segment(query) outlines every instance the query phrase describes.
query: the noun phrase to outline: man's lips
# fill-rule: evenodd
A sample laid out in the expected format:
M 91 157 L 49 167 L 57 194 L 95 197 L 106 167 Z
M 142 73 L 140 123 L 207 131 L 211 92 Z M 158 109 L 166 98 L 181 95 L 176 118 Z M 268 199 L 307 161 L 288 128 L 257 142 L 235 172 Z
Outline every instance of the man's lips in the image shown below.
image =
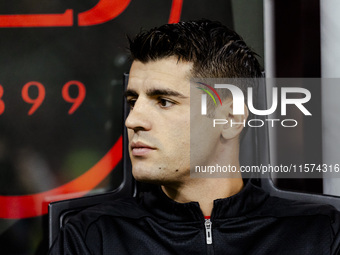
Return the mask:
M 132 142 L 130 146 L 132 155 L 135 156 L 143 156 L 149 153 L 154 150 L 155 150 L 155 148 L 141 142 Z

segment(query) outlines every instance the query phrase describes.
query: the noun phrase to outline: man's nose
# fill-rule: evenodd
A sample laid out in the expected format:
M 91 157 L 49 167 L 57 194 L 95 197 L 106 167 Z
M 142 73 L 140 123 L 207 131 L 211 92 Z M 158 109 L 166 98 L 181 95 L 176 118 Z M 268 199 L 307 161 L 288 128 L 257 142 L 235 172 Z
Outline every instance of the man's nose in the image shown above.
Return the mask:
M 151 118 L 152 118 L 151 114 L 152 114 L 148 106 L 147 102 L 145 102 L 145 100 L 138 98 L 134 105 L 133 109 L 131 109 L 127 118 L 126 119 L 125 124 L 128 129 L 132 129 L 136 132 L 140 130 L 147 131 L 151 129 Z

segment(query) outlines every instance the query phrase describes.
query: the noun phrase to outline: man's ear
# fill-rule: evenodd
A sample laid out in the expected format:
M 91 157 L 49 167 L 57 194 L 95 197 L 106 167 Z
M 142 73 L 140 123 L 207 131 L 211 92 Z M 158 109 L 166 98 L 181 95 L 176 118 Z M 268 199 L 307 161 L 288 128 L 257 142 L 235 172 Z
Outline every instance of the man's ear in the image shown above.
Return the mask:
M 247 122 L 246 123 L 249 113 L 246 104 L 244 104 L 244 115 L 234 115 L 232 109 L 233 111 L 233 101 L 231 100 L 224 105 L 224 107 L 226 107 L 223 112 L 227 115 L 225 117 L 228 121 L 228 123 L 224 125 L 221 131 L 221 135 L 222 135 L 224 139 L 232 139 L 240 135 Z

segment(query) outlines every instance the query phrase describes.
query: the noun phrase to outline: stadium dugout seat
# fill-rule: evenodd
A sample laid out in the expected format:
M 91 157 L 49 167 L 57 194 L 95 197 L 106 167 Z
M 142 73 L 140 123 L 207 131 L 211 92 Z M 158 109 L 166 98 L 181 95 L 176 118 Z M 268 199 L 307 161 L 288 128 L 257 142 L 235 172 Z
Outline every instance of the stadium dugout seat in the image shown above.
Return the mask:
M 117 189 L 109 192 L 77 198 L 53 202 L 49 204 L 48 212 L 49 246 L 51 246 L 58 234 L 60 229 L 72 216 L 76 214 L 80 211 L 88 207 L 110 200 L 119 198 L 126 197 L 136 196 L 137 192 L 137 184 L 132 175 L 131 170 L 131 165 L 128 152 L 127 143 L 128 145 L 127 136 L 127 131 L 125 127 L 123 130 L 123 178 L 122 182 Z M 128 112 L 128 108 L 124 99 L 123 116 L 127 116 Z M 128 75 L 124 73 L 123 82 L 124 87 L 126 87 L 128 79 Z

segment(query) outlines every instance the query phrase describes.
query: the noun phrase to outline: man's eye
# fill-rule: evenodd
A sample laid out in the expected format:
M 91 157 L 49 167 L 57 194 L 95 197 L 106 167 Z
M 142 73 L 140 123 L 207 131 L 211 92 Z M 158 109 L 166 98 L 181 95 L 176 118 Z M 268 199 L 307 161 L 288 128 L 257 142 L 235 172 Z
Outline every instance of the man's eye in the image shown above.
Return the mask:
M 135 106 L 136 99 L 127 99 L 127 102 L 131 110 L 132 108 L 133 110 L 134 104 Z
M 174 104 L 173 102 L 166 99 L 160 98 L 159 101 L 159 105 L 163 108 L 167 108 L 173 106 Z

